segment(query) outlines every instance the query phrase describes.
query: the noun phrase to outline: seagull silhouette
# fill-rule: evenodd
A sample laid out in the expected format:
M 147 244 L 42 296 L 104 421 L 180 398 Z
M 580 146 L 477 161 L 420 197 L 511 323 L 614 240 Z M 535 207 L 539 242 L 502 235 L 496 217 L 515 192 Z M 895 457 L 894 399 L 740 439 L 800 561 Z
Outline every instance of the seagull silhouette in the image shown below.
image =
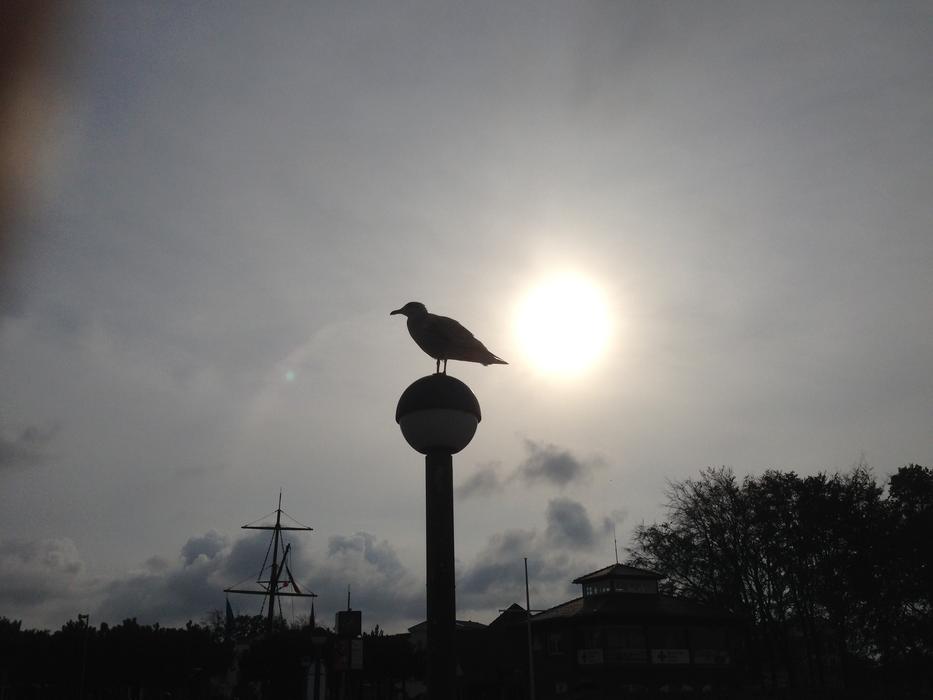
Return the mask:
M 441 373 L 440 362 L 444 363 L 443 373 L 446 374 L 447 361 L 451 359 L 479 363 L 484 365 L 508 363 L 490 352 L 473 334 L 454 319 L 429 313 L 421 302 L 409 302 L 399 309 L 392 311 L 390 315 L 401 314 L 407 317 L 407 327 L 412 338 L 423 351 L 436 360 L 436 372 Z

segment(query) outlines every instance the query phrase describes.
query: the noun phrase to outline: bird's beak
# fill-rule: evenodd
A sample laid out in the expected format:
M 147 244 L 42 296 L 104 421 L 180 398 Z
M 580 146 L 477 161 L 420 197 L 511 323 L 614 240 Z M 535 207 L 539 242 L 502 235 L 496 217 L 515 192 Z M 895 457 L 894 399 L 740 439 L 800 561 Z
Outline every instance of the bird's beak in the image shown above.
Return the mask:
M 397 309 L 390 312 L 390 315 L 393 315 L 402 313 L 402 309 Z

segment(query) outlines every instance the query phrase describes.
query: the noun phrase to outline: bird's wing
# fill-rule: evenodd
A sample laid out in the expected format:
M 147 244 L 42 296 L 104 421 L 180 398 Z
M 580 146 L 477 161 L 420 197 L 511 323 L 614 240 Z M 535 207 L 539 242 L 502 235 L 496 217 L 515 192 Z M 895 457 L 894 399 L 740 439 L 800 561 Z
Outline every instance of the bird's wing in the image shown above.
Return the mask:
M 472 333 L 455 320 L 448 317 L 434 315 L 430 315 L 425 325 L 425 329 L 432 334 L 455 346 L 465 343 L 470 343 L 475 340 Z

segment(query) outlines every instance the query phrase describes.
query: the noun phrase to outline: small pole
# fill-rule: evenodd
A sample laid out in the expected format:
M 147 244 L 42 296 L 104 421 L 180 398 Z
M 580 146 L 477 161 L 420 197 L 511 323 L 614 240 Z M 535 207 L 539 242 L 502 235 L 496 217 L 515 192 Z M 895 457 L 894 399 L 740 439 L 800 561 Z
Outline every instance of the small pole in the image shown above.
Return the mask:
M 525 584 L 526 592 L 526 617 L 527 637 L 528 651 L 529 673 L 529 696 L 530 700 L 535 700 L 534 668 L 531 623 L 530 592 L 529 593 L 528 562 L 527 557 L 524 557 Z
M 615 560 L 616 564 L 619 564 L 618 549 L 616 534 L 616 527 L 614 522 L 613 524 L 613 533 L 615 553 Z
M 274 529 L 272 552 L 273 557 L 272 562 L 268 593 L 269 603 L 269 607 L 267 613 L 267 630 L 271 632 L 274 620 L 276 598 L 278 591 L 279 570 L 278 559 L 278 554 L 281 524 L 280 520 L 281 512 L 281 504 L 282 494 L 280 489 L 278 506 L 276 513 L 276 521 Z

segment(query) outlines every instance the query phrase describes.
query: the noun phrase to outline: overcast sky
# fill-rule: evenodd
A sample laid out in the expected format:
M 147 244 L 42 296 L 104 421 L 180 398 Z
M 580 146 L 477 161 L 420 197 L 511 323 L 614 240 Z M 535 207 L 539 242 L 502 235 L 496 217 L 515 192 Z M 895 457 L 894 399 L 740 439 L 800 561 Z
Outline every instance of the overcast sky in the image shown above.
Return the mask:
M 461 321 L 510 365 L 486 367 L 452 362 L 448 370 L 474 388 L 484 417 L 472 445 L 455 458 L 458 616 L 485 622 L 523 596 L 522 557 L 529 557 L 533 607 L 547 607 L 577 594 L 570 579 L 613 561 L 613 526 L 623 548 L 637 523 L 663 517 L 664 484 L 722 464 L 745 476 L 770 468 L 834 472 L 865 460 L 881 479 L 906 463 L 933 464 L 933 6 L 928 2 L 363 2 L 121 2 L 78 2 L 54 29 L 35 182 L 18 217 L 16 257 L 5 267 L 0 334 L 0 615 L 54 628 L 81 612 L 100 620 L 178 623 L 223 606 L 222 588 L 257 573 L 267 542 L 245 537 L 239 526 L 273 510 L 281 488 L 287 512 L 316 530 L 295 543 L 297 579 L 319 594 L 317 609 L 329 623 L 350 585 L 365 622 L 398 632 L 424 616 L 424 467 L 399 434 L 393 412 L 402 389 L 434 368 L 390 311 L 413 299 Z M 612 317 L 611 341 L 596 363 L 570 378 L 542 373 L 529 361 L 514 330 L 519 301 L 535 284 L 570 270 L 602 290 Z M 256 612 L 256 599 L 237 599 L 235 609 Z

